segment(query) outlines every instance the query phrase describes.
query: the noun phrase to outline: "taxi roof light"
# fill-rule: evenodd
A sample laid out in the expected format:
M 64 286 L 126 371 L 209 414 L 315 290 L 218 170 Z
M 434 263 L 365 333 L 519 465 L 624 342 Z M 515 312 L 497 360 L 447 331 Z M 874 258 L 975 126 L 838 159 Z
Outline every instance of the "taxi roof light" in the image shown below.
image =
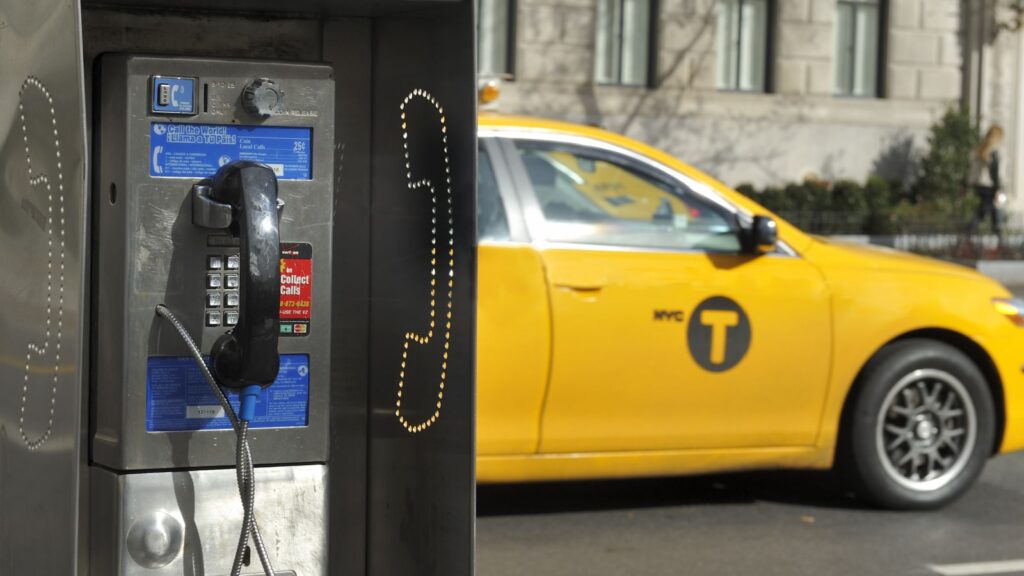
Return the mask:
M 489 79 L 485 80 L 482 80 L 478 89 L 478 101 L 480 106 L 486 106 L 495 103 L 501 94 L 500 83 L 498 79 Z

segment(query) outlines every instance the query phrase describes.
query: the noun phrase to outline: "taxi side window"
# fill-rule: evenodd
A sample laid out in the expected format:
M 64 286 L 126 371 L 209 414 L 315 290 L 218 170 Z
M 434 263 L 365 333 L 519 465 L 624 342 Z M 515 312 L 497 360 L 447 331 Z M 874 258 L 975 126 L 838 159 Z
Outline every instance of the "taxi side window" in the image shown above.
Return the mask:
M 518 140 L 515 144 L 545 219 L 544 235 L 547 241 L 649 248 L 697 250 L 715 252 L 737 252 L 740 248 L 736 218 L 728 210 L 695 194 L 682 185 L 644 168 L 625 157 L 583 147 L 558 143 Z
M 478 240 L 508 240 L 510 236 L 508 222 L 504 206 L 501 199 L 497 180 L 491 160 L 485 148 L 481 144 L 479 148 L 478 173 L 477 222 Z

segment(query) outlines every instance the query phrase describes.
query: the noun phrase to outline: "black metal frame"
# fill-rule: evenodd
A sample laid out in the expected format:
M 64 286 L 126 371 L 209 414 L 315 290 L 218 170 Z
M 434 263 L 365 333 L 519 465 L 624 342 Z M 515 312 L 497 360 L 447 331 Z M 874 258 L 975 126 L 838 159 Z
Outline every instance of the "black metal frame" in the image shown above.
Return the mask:
M 423 9 L 374 19 L 371 46 L 369 193 L 358 200 L 370 216 L 360 245 L 368 250 L 368 300 L 358 303 L 369 309 L 369 325 L 351 339 L 368 338 L 367 458 L 365 504 L 366 574 L 472 574 L 475 503 L 475 395 L 476 219 L 475 198 L 477 154 L 474 11 L 472 2 L 425 3 Z M 437 190 L 438 224 L 446 222 L 444 210 L 447 186 L 452 189 L 454 235 L 438 225 L 438 244 L 444 247 L 451 237 L 455 251 L 453 313 L 446 369 L 440 366 L 444 336 L 446 283 L 438 283 L 439 326 L 430 343 L 412 347 L 401 410 L 416 422 L 430 416 L 431 394 L 437 399 L 438 369 L 447 372 L 441 417 L 429 427 L 413 434 L 396 416 L 396 396 L 403 369 L 403 340 L 407 345 L 409 330 L 422 330 L 430 312 L 427 279 L 431 278 L 431 193 L 424 187 L 410 187 L 409 177 L 429 179 Z M 332 519 L 332 527 L 349 523 L 341 509 Z M 336 540 L 331 551 L 341 557 L 350 552 Z M 333 452 L 334 461 L 345 468 L 344 454 Z M 401 103 L 407 102 L 408 118 L 401 118 Z M 438 271 L 448 274 L 443 261 Z M 450 165 L 450 182 L 444 178 Z
M 888 60 L 890 8 L 891 4 L 890 0 L 879 0 L 880 4 L 879 9 L 879 27 L 877 72 L 875 98 L 885 98 L 887 95 L 887 68 L 886 64 Z
M 603 86 L 616 86 L 653 89 L 657 87 L 657 76 L 658 26 L 660 4 L 659 0 L 648 0 L 647 45 L 647 64 L 645 72 L 646 77 L 643 82 L 634 84 L 623 82 L 621 60 L 624 43 L 622 42 L 623 34 L 623 18 L 619 20 L 616 36 L 619 40 L 619 64 L 614 81 L 595 81 L 595 84 Z M 626 0 L 614 0 L 621 5 Z M 595 48 L 594 53 L 596 58 L 597 49 L 595 36 Z
M 886 81 L 887 77 L 885 64 L 887 60 L 888 44 L 888 29 L 890 4 L 889 0 L 839 0 L 839 2 L 851 5 L 854 9 L 854 16 L 853 20 L 854 32 L 853 36 L 856 37 L 856 14 L 860 6 L 867 5 L 877 6 L 879 18 L 878 27 L 878 48 L 876 58 L 876 70 L 875 89 L 871 95 L 860 95 L 835 91 L 836 96 L 851 98 L 884 98 L 886 94 Z M 850 86 L 852 91 L 853 81 L 852 75 L 856 66 L 851 66 Z M 857 58 L 856 46 L 854 46 L 853 59 Z
M 660 36 L 658 23 L 660 20 L 660 0 L 650 0 L 648 26 L 648 49 L 646 86 L 652 89 L 657 88 L 658 80 L 658 71 L 657 67 L 658 61 L 658 53 Z

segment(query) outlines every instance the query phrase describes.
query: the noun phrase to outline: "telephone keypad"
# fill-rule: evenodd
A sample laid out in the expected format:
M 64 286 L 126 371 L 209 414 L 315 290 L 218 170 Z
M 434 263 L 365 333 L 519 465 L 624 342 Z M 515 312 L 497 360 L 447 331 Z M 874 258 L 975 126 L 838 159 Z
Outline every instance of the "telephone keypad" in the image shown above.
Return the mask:
M 238 290 L 240 286 L 240 275 L 237 271 L 240 267 L 240 258 L 238 254 L 208 254 L 205 259 L 206 265 L 206 284 L 207 290 L 205 294 L 205 326 L 210 327 L 232 327 L 238 324 L 240 313 L 237 309 L 240 303 L 240 295 Z M 221 311 L 226 308 L 235 310 Z

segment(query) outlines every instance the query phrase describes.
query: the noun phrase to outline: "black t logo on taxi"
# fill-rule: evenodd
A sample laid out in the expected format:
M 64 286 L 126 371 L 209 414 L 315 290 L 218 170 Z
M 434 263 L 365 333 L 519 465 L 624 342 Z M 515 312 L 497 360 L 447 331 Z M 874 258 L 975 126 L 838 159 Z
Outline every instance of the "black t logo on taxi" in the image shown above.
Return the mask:
M 732 299 L 722 296 L 715 296 L 706 299 L 698 305 L 690 317 L 687 334 L 690 353 L 695 361 L 706 370 L 714 372 L 721 372 L 736 366 L 743 358 L 748 351 L 751 340 L 751 329 L 749 319 L 741 307 Z

